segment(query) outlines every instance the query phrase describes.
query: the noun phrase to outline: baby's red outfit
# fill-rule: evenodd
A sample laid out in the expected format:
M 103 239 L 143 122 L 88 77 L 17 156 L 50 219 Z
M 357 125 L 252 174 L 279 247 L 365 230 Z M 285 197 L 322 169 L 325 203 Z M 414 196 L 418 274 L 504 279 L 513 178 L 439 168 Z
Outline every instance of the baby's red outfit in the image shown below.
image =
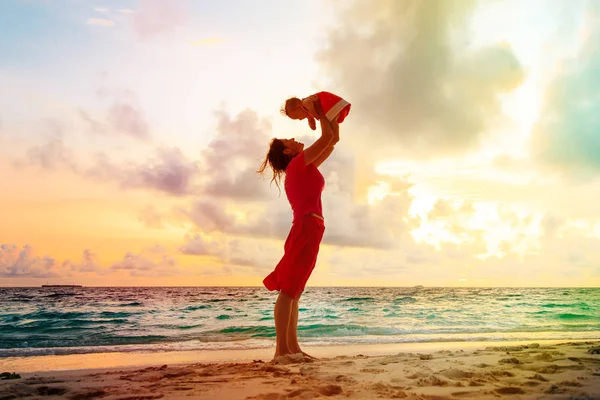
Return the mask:
M 346 117 L 350 113 L 351 104 L 342 98 L 332 93 L 323 91 L 316 94 L 319 99 L 324 112 L 328 120 L 332 121 L 331 120 L 339 113 L 337 121 L 338 123 L 342 123 Z
M 285 191 L 293 211 L 293 224 L 285 243 L 284 250 L 284 255 L 273 271 L 262 281 L 266 288 L 272 291 L 276 289 L 296 299 L 303 291 L 316 263 L 320 245 L 325 228 L 323 220 L 309 213 L 313 213 L 322 216 L 322 208 L 321 195 L 325 182 L 323 176 L 313 164 L 305 165 L 304 150 L 290 161 L 286 169 L 285 184 Z

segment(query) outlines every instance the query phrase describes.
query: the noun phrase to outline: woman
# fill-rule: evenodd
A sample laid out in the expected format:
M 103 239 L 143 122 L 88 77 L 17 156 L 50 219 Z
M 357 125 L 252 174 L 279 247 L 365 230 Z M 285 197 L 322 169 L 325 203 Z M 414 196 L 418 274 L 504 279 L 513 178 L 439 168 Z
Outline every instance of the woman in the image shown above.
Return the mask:
M 329 122 L 320 106 L 316 112 L 320 118 L 321 136 L 308 148 L 304 150 L 304 145 L 294 139 L 273 139 L 270 144 L 270 149 L 259 171 L 262 174 L 268 165 L 274 170 L 271 182 L 275 181 L 278 187 L 281 177 L 285 174 L 284 187 L 293 212 L 293 223 L 284 247 L 284 254 L 274 271 L 263 280 L 265 287 L 271 291 L 278 290 L 279 294 L 274 307 L 274 316 L 276 335 L 276 348 L 273 362 L 286 363 L 303 361 L 315 358 L 301 351 L 297 337 L 298 315 L 298 301 L 315 266 L 321 240 L 325 229 L 322 211 L 321 195 L 325 181 L 318 168 L 330 155 L 339 139 L 339 127 L 337 121 Z

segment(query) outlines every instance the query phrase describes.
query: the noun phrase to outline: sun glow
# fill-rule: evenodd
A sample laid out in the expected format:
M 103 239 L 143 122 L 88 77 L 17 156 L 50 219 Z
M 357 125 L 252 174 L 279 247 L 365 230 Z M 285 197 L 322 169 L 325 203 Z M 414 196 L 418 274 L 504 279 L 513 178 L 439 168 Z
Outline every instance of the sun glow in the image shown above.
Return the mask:
M 378 181 L 376 185 L 369 186 L 368 190 L 367 197 L 368 204 L 375 204 L 383 200 L 386 196 L 390 195 L 391 191 L 390 184 L 382 181 Z

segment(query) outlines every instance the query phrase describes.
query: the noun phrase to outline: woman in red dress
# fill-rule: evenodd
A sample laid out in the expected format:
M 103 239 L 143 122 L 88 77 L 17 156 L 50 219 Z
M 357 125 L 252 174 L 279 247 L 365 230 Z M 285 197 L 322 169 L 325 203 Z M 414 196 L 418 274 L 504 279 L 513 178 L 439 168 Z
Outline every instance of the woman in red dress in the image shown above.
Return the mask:
M 293 223 L 284 247 L 284 255 L 273 271 L 262 281 L 267 289 L 279 291 L 274 310 L 274 317 L 276 333 L 276 349 L 273 361 L 283 363 L 299 362 L 315 358 L 303 352 L 299 345 L 297 336 L 298 316 L 298 301 L 316 264 L 320 243 L 325 229 L 322 210 L 321 195 L 325 181 L 318 168 L 330 155 L 339 139 L 337 127 L 337 121 L 331 122 L 327 119 L 322 108 L 318 104 L 315 111 L 320 118 L 321 136 L 309 147 L 304 150 L 304 144 L 292 139 L 273 139 L 266 157 L 258 172 L 263 173 L 268 165 L 274 170 L 271 182 L 275 181 L 278 187 L 282 176 L 285 176 L 284 183 L 285 191 L 293 212 Z

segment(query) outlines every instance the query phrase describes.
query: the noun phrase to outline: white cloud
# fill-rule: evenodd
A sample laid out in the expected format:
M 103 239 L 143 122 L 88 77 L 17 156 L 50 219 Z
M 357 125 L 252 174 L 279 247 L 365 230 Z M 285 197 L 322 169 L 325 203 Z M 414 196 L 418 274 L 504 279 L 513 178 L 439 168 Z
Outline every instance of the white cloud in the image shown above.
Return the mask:
M 57 264 L 54 259 L 49 256 L 39 257 L 34 254 L 34 249 L 28 245 L 23 246 L 21 250 L 16 245 L 6 244 L 0 244 L 0 277 L 11 278 L 20 278 L 24 277 L 37 278 L 50 278 L 59 276 L 56 269 Z
M 181 253 L 189 255 L 211 255 L 218 254 L 213 251 L 214 247 L 208 242 L 201 234 L 197 233 L 193 235 L 189 235 L 186 239 L 186 243 L 182 246 L 180 248 Z
M 151 276 L 155 277 L 166 276 L 175 276 L 182 273 L 181 272 L 175 259 L 170 255 L 147 251 L 148 254 L 135 254 L 131 252 L 126 253 L 123 259 L 112 264 L 111 269 L 115 271 L 128 271 L 130 276 Z
M 270 122 L 266 119 L 260 118 L 254 110 L 246 109 L 233 118 L 223 111 L 217 112 L 217 129 L 214 138 L 202 152 L 204 192 L 208 195 L 218 198 L 222 197 L 243 200 L 252 200 L 265 199 L 268 192 L 258 179 L 256 172 L 263 157 L 268 150 L 267 146 L 272 135 Z
M 531 143 L 531 150 L 540 162 L 555 171 L 578 180 L 597 179 L 600 168 L 600 141 L 597 128 L 600 124 L 600 99 L 598 95 L 600 88 L 600 81 L 597 77 L 600 66 L 600 3 L 590 2 L 586 4 L 588 9 L 584 19 L 585 27 L 580 51 L 574 56 L 570 56 L 561 61 L 558 73 L 548 87 L 541 115 L 535 126 Z
M 121 164 L 115 164 L 104 154 L 98 154 L 95 164 L 84 173 L 87 177 L 104 181 L 118 182 L 122 188 L 143 189 L 151 189 L 177 196 L 187 195 L 195 191 L 194 180 L 198 172 L 198 166 L 196 160 L 189 160 L 179 148 L 155 148 L 156 156 L 143 163 L 130 162 Z
M 100 18 L 89 18 L 86 23 L 88 25 L 94 26 L 111 27 L 115 25 L 116 24 L 112 21 L 108 19 Z
M 206 235 L 199 233 L 186 235 L 186 241 L 184 245 L 180 247 L 180 252 L 187 255 L 204 256 L 209 256 L 216 260 L 225 270 L 230 272 L 235 270 L 250 275 L 265 275 L 273 269 L 282 255 L 282 242 L 271 240 L 266 240 L 262 238 L 250 237 L 238 237 L 219 234 L 213 234 L 209 239 Z M 212 267 L 204 268 L 203 274 L 215 269 Z
M 53 170 L 61 167 L 65 167 L 74 172 L 78 172 L 79 168 L 76 162 L 74 152 L 65 146 L 66 126 L 62 121 L 54 120 L 45 120 L 40 123 L 44 132 L 45 140 L 40 140 L 40 144 L 32 146 L 27 150 L 26 159 L 18 158 L 14 160 L 13 165 L 18 168 L 25 166 L 35 165 L 45 170 Z
M 141 0 L 139 10 L 133 15 L 133 24 L 134 28 L 140 37 L 145 39 L 158 34 L 174 29 L 186 21 L 186 11 L 183 1 L 172 2 L 159 0 Z
M 74 263 L 69 260 L 65 260 L 62 264 L 63 268 L 68 268 L 74 272 L 81 272 L 85 273 L 88 272 L 92 272 L 101 273 L 102 269 L 101 265 L 97 262 L 97 255 L 87 248 L 86 250 L 84 250 L 81 263 Z
M 511 48 L 501 43 L 473 46 L 469 32 L 469 20 L 475 9 L 476 1 L 452 0 L 437 1 L 429 0 L 389 0 L 373 2 L 357 0 L 338 4 L 337 10 L 339 25 L 331 28 L 322 49 L 317 55 L 323 75 L 330 79 L 329 89 L 339 94 L 354 105 L 347 122 L 359 133 L 353 140 L 360 143 L 362 153 L 374 153 L 379 157 L 408 157 L 421 158 L 450 153 L 460 153 L 477 148 L 491 121 L 502 115 L 499 95 L 510 91 L 521 83 L 525 73 Z
M 159 229 L 165 226 L 163 218 L 164 218 L 162 214 L 157 211 L 153 205 L 148 205 L 139 213 L 138 217 L 138 221 L 142 222 L 146 226 L 150 228 L 157 228 Z
M 149 139 L 149 129 L 139 110 L 136 108 L 128 104 L 114 104 L 109 110 L 109 114 L 108 119 L 114 128 L 116 130 L 140 139 Z
M 199 40 L 188 42 L 192 45 L 197 46 L 203 46 L 212 45 L 220 43 L 224 41 L 224 39 L 220 37 L 210 37 L 212 38 L 207 38 Z

